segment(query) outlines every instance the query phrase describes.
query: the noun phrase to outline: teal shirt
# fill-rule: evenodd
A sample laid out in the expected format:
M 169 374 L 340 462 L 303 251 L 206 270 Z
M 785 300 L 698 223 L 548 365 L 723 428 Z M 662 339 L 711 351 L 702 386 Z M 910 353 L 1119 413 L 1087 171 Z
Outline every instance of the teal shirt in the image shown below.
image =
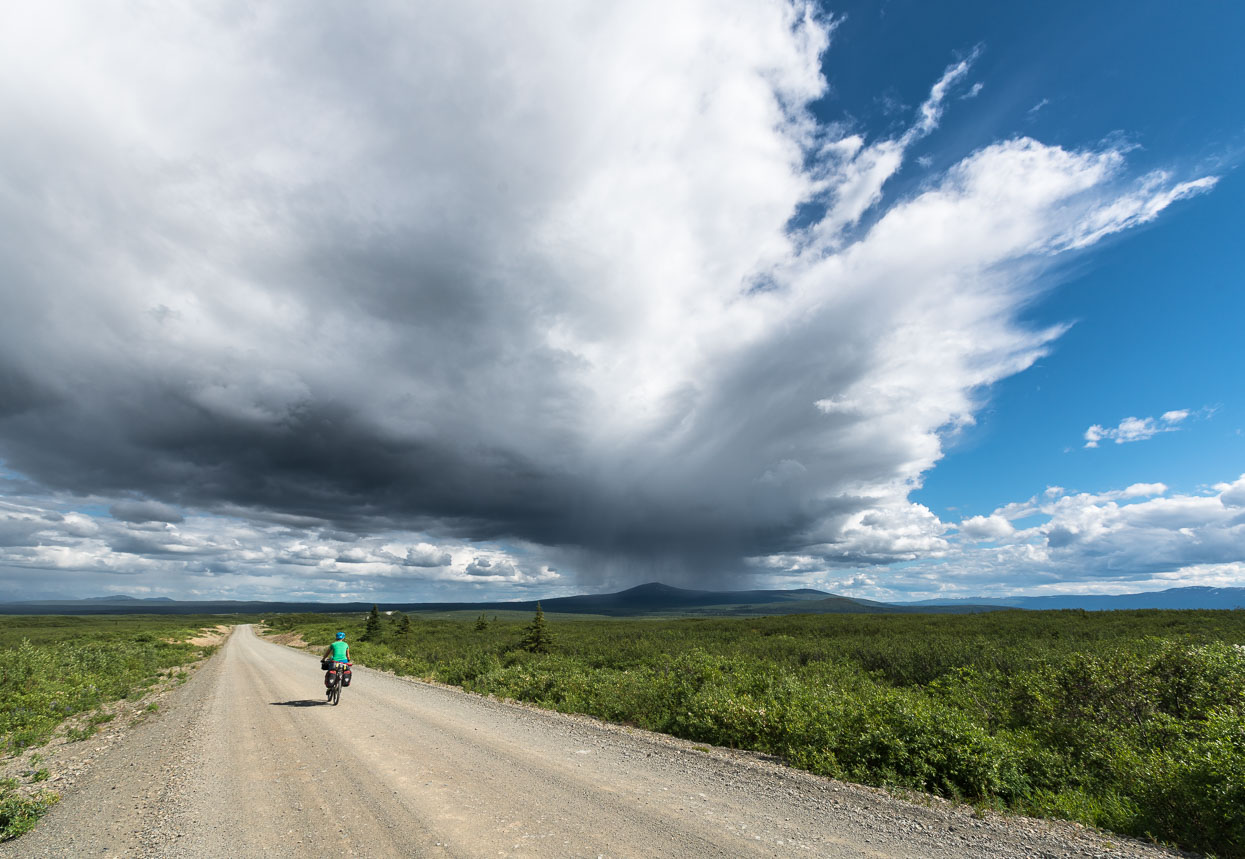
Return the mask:
M 347 655 L 348 649 L 348 644 L 343 640 L 338 640 L 331 643 L 332 657 L 335 661 L 342 662 L 348 661 Z

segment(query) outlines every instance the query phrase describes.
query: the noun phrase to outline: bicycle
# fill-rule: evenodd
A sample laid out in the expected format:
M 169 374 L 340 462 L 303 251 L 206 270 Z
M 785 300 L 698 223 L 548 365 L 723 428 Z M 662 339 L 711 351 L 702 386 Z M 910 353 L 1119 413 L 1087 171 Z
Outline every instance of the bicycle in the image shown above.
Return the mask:
M 336 662 L 332 660 L 323 660 L 321 664 L 322 669 L 328 671 L 326 695 L 329 704 L 336 706 L 339 702 L 345 673 L 349 668 L 351 663 Z

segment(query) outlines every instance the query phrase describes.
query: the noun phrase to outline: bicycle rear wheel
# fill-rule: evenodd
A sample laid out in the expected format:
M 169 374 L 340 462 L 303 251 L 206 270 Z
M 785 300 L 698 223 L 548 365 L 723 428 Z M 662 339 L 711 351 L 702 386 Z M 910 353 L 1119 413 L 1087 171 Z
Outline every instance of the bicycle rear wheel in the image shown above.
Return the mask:
M 331 689 L 332 695 L 330 696 L 331 704 L 335 706 L 339 703 L 341 692 L 341 679 L 339 673 L 335 678 Z

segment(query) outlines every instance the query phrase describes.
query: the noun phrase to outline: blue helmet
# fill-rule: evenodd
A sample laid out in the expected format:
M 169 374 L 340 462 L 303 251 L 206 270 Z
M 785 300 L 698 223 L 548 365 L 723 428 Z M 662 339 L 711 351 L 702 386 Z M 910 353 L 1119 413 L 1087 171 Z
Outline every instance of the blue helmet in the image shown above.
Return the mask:
M 340 631 L 336 633 L 336 639 L 339 640 L 344 640 L 345 636 L 345 632 Z

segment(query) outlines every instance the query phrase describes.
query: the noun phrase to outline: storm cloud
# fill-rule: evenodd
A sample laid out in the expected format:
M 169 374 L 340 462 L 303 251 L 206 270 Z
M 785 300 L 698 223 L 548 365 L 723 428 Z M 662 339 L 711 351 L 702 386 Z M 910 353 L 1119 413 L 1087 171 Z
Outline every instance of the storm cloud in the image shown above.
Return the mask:
M 917 141 L 937 131 L 946 103 L 972 93 L 972 58 L 952 59 L 904 130 L 879 141 L 814 119 L 834 22 L 800 3 L 620 4 L 262 4 L 24 4 L 0 33 L 0 290 L 0 453 L 11 479 L 27 481 L 58 504 L 30 501 L 0 532 L 13 546 L 29 545 L 37 517 L 91 498 L 113 511 L 96 548 L 127 573 L 182 555 L 186 574 L 339 576 L 334 592 L 349 592 L 352 571 L 543 583 L 567 570 L 580 581 L 756 575 L 798 556 L 826 566 L 882 565 L 945 552 L 947 527 L 907 496 L 941 457 L 945 436 L 971 423 L 991 384 L 1031 366 L 1063 330 L 1027 328 L 1016 320 L 1051 260 L 1154 217 L 1174 201 L 1211 188 L 1213 178 L 1130 175 L 1122 147 L 1073 150 L 1016 137 L 970 152 L 899 199 L 883 193 Z M 82 570 L 97 562 L 74 557 L 46 564 Z M 823 215 L 799 226 L 793 217 L 810 204 Z

